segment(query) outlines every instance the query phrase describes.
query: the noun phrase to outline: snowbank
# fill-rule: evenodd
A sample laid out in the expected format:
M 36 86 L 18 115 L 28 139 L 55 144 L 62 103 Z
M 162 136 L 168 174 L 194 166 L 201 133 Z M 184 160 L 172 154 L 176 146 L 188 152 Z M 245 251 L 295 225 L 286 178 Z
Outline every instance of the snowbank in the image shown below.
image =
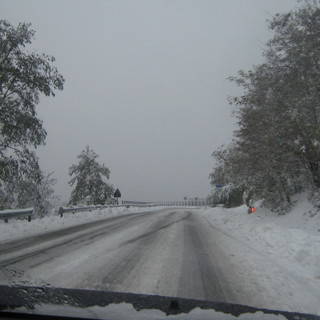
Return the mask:
M 26 220 L 10 219 L 8 223 L 0 220 L 0 241 L 3 242 L 15 240 L 29 236 L 65 228 L 90 222 L 101 220 L 112 217 L 137 212 L 159 210 L 160 207 L 115 207 L 109 208 L 81 212 L 71 213 L 65 213 L 62 218 L 58 215 L 47 216 L 41 219 L 35 219 L 30 222 Z
M 257 204 L 255 214 L 247 215 L 247 208 L 244 206 L 232 209 L 218 208 L 205 208 L 197 210 L 212 227 L 213 231 L 221 234 L 226 250 L 237 271 L 237 276 L 243 288 L 248 287 L 251 293 L 248 298 L 244 297 L 244 304 L 265 308 L 307 313 L 320 314 L 320 212 L 316 211 L 308 201 L 306 197 L 302 195 L 296 199 L 296 203 L 294 207 L 288 214 L 280 216 L 273 213 Z M 58 216 L 51 216 L 29 222 L 25 220 L 10 220 L 8 224 L 0 220 L 0 241 L 3 242 L 94 221 L 105 219 L 110 217 L 144 211 L 157 210 L 161 207 L 136 207 L 122 208 L 110 208 L 88 212 L 67 213 L 62 219 Z M 251 296 L 255 296 L 255 301 L 249 300 Z
M 245 283 L 250 283 L 251 290 L 256 291 L 257 301 L 255 306 L 263 307 L 263 305 L 272 303 L 277 309 L 320 314 L 319 302 L 320 298 L 320 212 L 316 211 L 304 195 L 298 197 L 296 204 L 288 214 L 279 216 L 264 208 L 257 206 L 255 214 L 247 214 L 246 206 L 231 209 L 219 208 L 211 208 L 198 210 L 217 231 L 225 235 L 227 251 L 232 253 L 233 262 L 237 265 L 239 278 L 243 277 Z M 258 301 L 258 297 L 262 295 L 262 290 L 265 301 Z

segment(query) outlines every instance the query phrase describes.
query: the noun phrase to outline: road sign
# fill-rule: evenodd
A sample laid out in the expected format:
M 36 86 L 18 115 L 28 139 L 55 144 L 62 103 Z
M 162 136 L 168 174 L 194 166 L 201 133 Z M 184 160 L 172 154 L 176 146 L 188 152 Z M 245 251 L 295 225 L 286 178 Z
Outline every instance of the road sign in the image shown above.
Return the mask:
M 114 197 L 117 198 L 121 198 L 121 193 L 118 188 L 117 190 L 116 188 L 115 194 L 114 192 Z

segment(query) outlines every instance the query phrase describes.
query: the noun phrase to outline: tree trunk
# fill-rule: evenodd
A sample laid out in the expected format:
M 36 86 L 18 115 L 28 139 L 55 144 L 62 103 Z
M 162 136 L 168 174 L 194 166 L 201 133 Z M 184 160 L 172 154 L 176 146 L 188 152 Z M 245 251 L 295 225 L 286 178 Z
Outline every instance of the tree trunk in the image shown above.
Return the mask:
M 319 161 L 309 161 L 309 167 L 312 177 L 313 183 L 316 188 L 320 188 L 320 165 Z

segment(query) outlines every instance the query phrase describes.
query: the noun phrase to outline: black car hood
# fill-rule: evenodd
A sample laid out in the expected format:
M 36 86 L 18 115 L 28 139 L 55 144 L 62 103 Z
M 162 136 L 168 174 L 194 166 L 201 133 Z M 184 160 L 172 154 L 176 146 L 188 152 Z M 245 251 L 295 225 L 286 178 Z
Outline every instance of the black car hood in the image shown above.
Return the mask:
M 208 310 L 214 311 L 214 315 L 220 314 L 231 316 L 222 319 L 234 319 L 246 314 L 256 315 L 258 320 L 263 314 L 263 319 L 268 319 L 267 315 L 270 315 L 270 319 L 274 319 L 279 315 L 281 319 L 298 320 L 306 319 L 315 320 L 320 320 L 320 316 L 316 315 L 265 309 L 242 305 L 219 302 L 152 295 L 100 291 L 92 290 L 85 290 L 45 287 L 37 287 L 23 286 L 15 287 L 0 285 L 0 319 L 7 319 L 11 318 L 22 319 L 34 319 L 47 317 L 57 319 L 79 319 L 97 318 L 100 319 L 115 319 L 114 314 L 108 313 L 108 308 L 105 309 L 105 314 L 95 317 L 88 316 L 88 313 L 81 311 L 93 307 L 106 307 L 115 304 L 131 304 L 136 311 L 147 310 L 160 310 L 163 314 L 162 318 L 157 315 L 157 319 L 164 319 L 168 316 L 183 314 L 187 320 L 187 315 L 195 309 Z M 70 315 L 70 310 L 65 314 L 63 307 L 75 308 L 81 312 Z M 50 306 L 50 308 L 42 309 L 41 314 L 37 311 L 37 306 L 44 306 L 42 305 Z M 191 319 L 202 319 L 202 317 L 195 314 Z M 52 312 L 55 305 L 57 308 L 57 312 Z M 47 310 L 46 314 L 43 310 Z M 215 315 L 212 319 L 216 319 Z

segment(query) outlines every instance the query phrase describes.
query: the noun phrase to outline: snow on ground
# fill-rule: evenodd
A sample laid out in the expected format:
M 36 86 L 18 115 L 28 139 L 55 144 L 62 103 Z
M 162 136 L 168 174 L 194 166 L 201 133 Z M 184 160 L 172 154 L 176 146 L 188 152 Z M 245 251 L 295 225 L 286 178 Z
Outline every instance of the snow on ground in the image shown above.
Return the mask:
M 225 236 L 226 251 L 230 252 L 234 263 L 238 270 L 238 276 L 244 285 L 250 283 L 251 297 L 253 292 L 257 301 L 248 300 L 248 305 L 281 310 L 320 314 L 320 212 L 315 210 L 303 194 L 296 198 L 296 204 L 290 212 L 285 215 L 278 216 L 257 203 L 255 214 L 248 214 L 245 206 L 229 209 L 219 207 L 213 208 L 202 208 L 197 210 L 217 232 Z M 123 208 L 110 208 L 88 212 L 67 213 L 62 219 L 58 216 L 49 216 L 42 219 L 36 219 L 29 222 L 25 220 L 10 220 L 8 224 L 0 220 L 0 241 L 3 242 L 93 221 L 99 220 L 114 216 L 144 211 L 158 210 L 160 207 L 148 208 L 135 207 Z
M 9 219 L 7 224 L 4 220 L 0 220 L 0 242 L 3 242 L 15 240 L 33 235 L 44 233 L 90 222 L 101 220 L 112 217 L 122 215 L 138 212 L 158 210 L 161 207 L 113 207 L 111 208 L 107 208 L 81 212 L 71 213 L 65 213 L 61 219 L 58 213 L 39 219 L 33 219 L 30 223 L 25 219 L 21 220 L 15 219 Z
M 238 276 L 243 279 L 244 283 L 250 284 L 250 289 L 256 296 L 255 306 L 284 310 L 320 314 L 320 211 L 316 211 L 308 201 L 306 196 L 301 195 L 296 198 L 296 204 L 288 214 L 279 216 L 257 203 L 255 214 L 247 214 L 246 206 L 231 209 L 219 208 L 206 208 L 199 211 L 217 231 L 225 235 L 226 251 L 232 252 L 233 260 L 238 267 Z

